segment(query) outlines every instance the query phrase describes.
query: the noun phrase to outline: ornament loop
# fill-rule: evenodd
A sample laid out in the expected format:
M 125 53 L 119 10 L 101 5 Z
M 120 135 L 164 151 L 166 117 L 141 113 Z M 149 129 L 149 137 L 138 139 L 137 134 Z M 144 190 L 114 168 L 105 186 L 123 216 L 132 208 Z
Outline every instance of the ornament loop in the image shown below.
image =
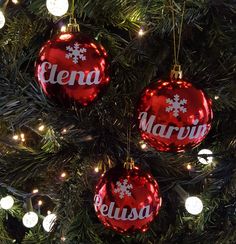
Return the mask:
M 171 78 L 172 79 L 182 79 L 183 75 L 181 68 L 181 65 L 179 65 L 175 64 L 172 69 L 171 72 L 171 76 L 170 74 Z
M 132 158 L 128 157 L 127 157 L 125 162 L 124 163 L 124 168 L 126 168 L 128 170 L 132 170 L 135 166 L 134 160 Z

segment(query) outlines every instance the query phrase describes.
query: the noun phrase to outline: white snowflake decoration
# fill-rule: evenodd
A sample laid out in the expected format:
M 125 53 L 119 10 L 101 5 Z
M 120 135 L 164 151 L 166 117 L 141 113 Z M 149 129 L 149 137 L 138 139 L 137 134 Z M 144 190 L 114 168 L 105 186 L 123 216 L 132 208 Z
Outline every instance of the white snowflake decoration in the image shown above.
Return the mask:
M 115 193 L 119 193 L 120 200 L 121 199 L 123 199 L 125 195 L 129 196 L 129 197 L 131 196 L 131 192 L 129 190 L 133 188 L 132 184 L 128 184 L 128 180 L 127 179 L 123 180 L 123 183 L 122 183 L 119 181 L 116 182 L 117 189 L 116 187 L 114 190 Z
M 73 59 L 73 63 L 77 64 L 79 59 L 83 61 L 87 60 L 86 59 L 86 56 L 83 54 L 87 52 L 87 49 L 85 48 L 80 48 L 80 44 L 77 43 L 77 41 L 74 45 L 74 47 L 68 46 L 67 45 L 66 49 L 68 52 L 69 53 L 64 56 L 68 59 L 72 58 Z
M 178 116 L 180 111 L 183 113 L 187 112 L 187 109 L 183 106 L 188 103 L 186 99 L 181 99 L 181 101 L 179 95 L 175 94 L 177 95 L 174 95 L 174 99 L 169 99 L 171 98 L 166 99 L 166 103 L 171 105 L 166 108 L 167 113 L 168 112 L 169 112 L 173 111 L 173 115 L 176 117 Z

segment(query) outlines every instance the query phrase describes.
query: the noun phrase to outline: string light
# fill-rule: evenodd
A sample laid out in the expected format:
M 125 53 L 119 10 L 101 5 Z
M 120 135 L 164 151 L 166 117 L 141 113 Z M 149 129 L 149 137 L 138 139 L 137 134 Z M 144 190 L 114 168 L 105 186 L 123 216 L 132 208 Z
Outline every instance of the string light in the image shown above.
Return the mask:
M 12 139 L 13 137 L 13 140 L 18 140 L 19 138 L 19 136 L 17 135 L 13 135 Z
M 44 201 L 40 200 L 38 202 L 38 206 L 42 206 L 43 202 Z
M 60 178 L 65 178 L 67 176 L 66 172 L 62 172 L 60 176 L 62 177 Z
M 55 214 L 50 214 L 46 216 L 43 221 L 43 227 L 46 232 L 50 232 L 52 229 L 55 223 L 56 219 L 57 218 Z
M 47 0 L 46 2 L 46 6 L 48 10 L 52 15 L 57 16 L 61 16 L 67 13 L 69 6 L 68 0 Z
M 61 32 L 66 32 L 66 28 L 67 29 L 65 25 L 64 24 L 61 28 Z
M 207 156 L 206 158 L 200 157 L 198 157 L 199 162 L 203 164 L 208 164 L 212 163 L 213 159 L 213 157 L 209 157 Z M 211 150 L 207 149 L 203 149 L 199 151 L 198 155 L 203 155 L 203 154 L 207 155 L 211 155 L 213 154 Z
M 0 29 L 4 27 L 3 26 L 5 25 L 5 17 L 2 11 L 0 9 Z
M 203 204 L 200 198 L 193 196 L 189 197 L 188 197 L 185 202 L 185 207 L 186 209 L 190 214 L 197 215 L 201 213 L 203 209 Z
M 40 125 L 38 128 L 38 130 L 42 132 L 43 130 L 44 132 L 45 126 L 44 125 Z
M 35 213 L 31 211 L 29 212 L 27 212 L 23 217 L 22 221 L 24 226 L 28 228 L 32 228 L 37 225 L 38 221 L 38 215 Z
M 33 189 L 32 193 L 35 194 L 39 192 L 39 190 L 37 189 Z
M 141 149 L 145 150 L 146 148 L 147 150 L 147 146 L 148 147 L 146 143 L 142 140 L 142 141 L 139 142 Z
M 186 168 L 189 170 L 193 169 L 192 168 L 191 164 L 187 164 Z
M 65 127 L 62 131 L 62 133 L 66 133 L 67 131 L 67 129 Z
M 99 171 L 99 167 L 95 167 L 94 170 L 97 174 Z
M 25 142 L 25 136 L 22 132 L 20 135 L 22 143 L 23 142 Z
M 139 31 L 138 30 L 138 34 L 141 38 L 145 33 L 144 31 L 141 27 Z
M 220 97 L 216 95 L 214 98 L 216 100 L 220 99 L 218 98 Z
M 13 0 L 11 1 L 15 4 L 18 4 L 19 3 L 18 0 Z
M 1 198 L 0 203 L 0 207 L 5 210 L 8 210 L 12 208 L 14 204 L 14 200 L 11 196 L 8 196 Z
M 62 236 L 61 239 L 61 241 L 64 241 L 62 242 L 66 241 L 66 237 L 64 236 Z

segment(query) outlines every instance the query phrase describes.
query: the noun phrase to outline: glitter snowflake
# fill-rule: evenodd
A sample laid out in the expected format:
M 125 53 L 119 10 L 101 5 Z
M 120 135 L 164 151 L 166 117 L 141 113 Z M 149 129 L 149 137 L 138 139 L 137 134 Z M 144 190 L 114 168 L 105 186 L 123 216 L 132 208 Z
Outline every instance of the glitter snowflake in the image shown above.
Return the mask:
M 187 112 L 187 109 L 183 106 L 188 103 L 186 99 L 181 99 L 181 101 L 179 95 L 175 94 L 177 95 L 174 95 L 174 99 L 169 99 L 171 98 L 166 99 L 166 103 L 171 105 L 166 108 L 167 113 L 168 112 L 169 112 L 173 111 L 173 115 L 176 117 L 178 116 L 180 111 L 183 113 Z
M 76 42 L 73 47 L 69 46 L 66 47 L 66 50 L 69 52 L 64 56 L 68 59 L 72 58 L 73 59 L 73 63 L 77 64 L 79 59 L 83 61 L 87 60 L 86 59 L 86 56 L 83 54 L 87 52 L 87 49 L 85 48 L 80 48 L 80 44 L 79 44 Z
M 128 180 L 127 179 L 123 180 L 123 183 L 122 183 L 119 181 L 116 182 L 116 184 L 117 188 L 115 189 L 114 190 L 115 193 L 119 193 L 120 200 L 121 199 L 123 199 L 125 195 L 129 196 L 129 197 L 131 196 L 131 192 L 129 190 L 133 188 L 132 184 L 128 184 Z

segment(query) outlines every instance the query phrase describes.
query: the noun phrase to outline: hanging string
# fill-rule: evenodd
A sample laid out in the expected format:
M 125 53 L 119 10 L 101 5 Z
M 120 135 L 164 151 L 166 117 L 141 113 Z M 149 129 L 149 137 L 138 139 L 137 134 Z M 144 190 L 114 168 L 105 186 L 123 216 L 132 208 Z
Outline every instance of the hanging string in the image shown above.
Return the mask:
M 131 125 L 130 123 L 127 127 L 127 155 L 126 159 L 124 163 L 124 168 L 128 169 L 129 170 L 133 169 L 134 165 L 134 161 L 131 156 L 130 153 L 131 155 Z M 131 118 L 130 113 L 131 109 L 131 105 L 130 103 L 132 101 L 128 101 L 130 102 L 127 105 L 126 109 L 128 116 L 127 116 L 130 121 Z
M 183 23 L 184 16 L 185 12 L 186 0 L 185 2 L 184 0 L 182 13 L 181 20 L 179 34 L 178 46 L 177 53 L 177 63 L 179 59 L 179 55 L 181 43 L 182 37 Z
M 171 0 L 171 4 L 172 16 L 172 25 L 173 41 L 174 57 L 174 64 L 177 64 L 177 60 L 176 47 L 176 40 L 175 25 L 176 23 L 175 18 L 175 14 L 173 4 L 173 0 Z
M 130 157 L 131 145 L 131 125 L 129 125 L 127 129 L 127 159 L 131 158 Z
M 75 0 L 72 0 L 71 5 L 71 11 L 70 20 L 68 26 L 68 30 L 72 32 L 76 32 L 80 31 L 79 24 L 78 25 L 75 17 Z
M 179 61 L 179 57 L 181 42 L 183 26 L 183 22 L 184 16 L 185 11 L 186 1 L 184 1 L 183 6 L 181 17 L 181 21 L 179 29 L 178 43 L 178 47 L 176 48 L 177 44 L 176 46 L 176 23 L 175 12 L 174 7 L 173 0 L 170 1 L 171 6 L 172 16 L 172 26 L 173 40 L 174 58 L 174 64 L 177 65 L 178 65 Z
M 76 1 L 72 0 L 71 13 L 71 18 L 74 19 L 75 6 L 75 2 Z

